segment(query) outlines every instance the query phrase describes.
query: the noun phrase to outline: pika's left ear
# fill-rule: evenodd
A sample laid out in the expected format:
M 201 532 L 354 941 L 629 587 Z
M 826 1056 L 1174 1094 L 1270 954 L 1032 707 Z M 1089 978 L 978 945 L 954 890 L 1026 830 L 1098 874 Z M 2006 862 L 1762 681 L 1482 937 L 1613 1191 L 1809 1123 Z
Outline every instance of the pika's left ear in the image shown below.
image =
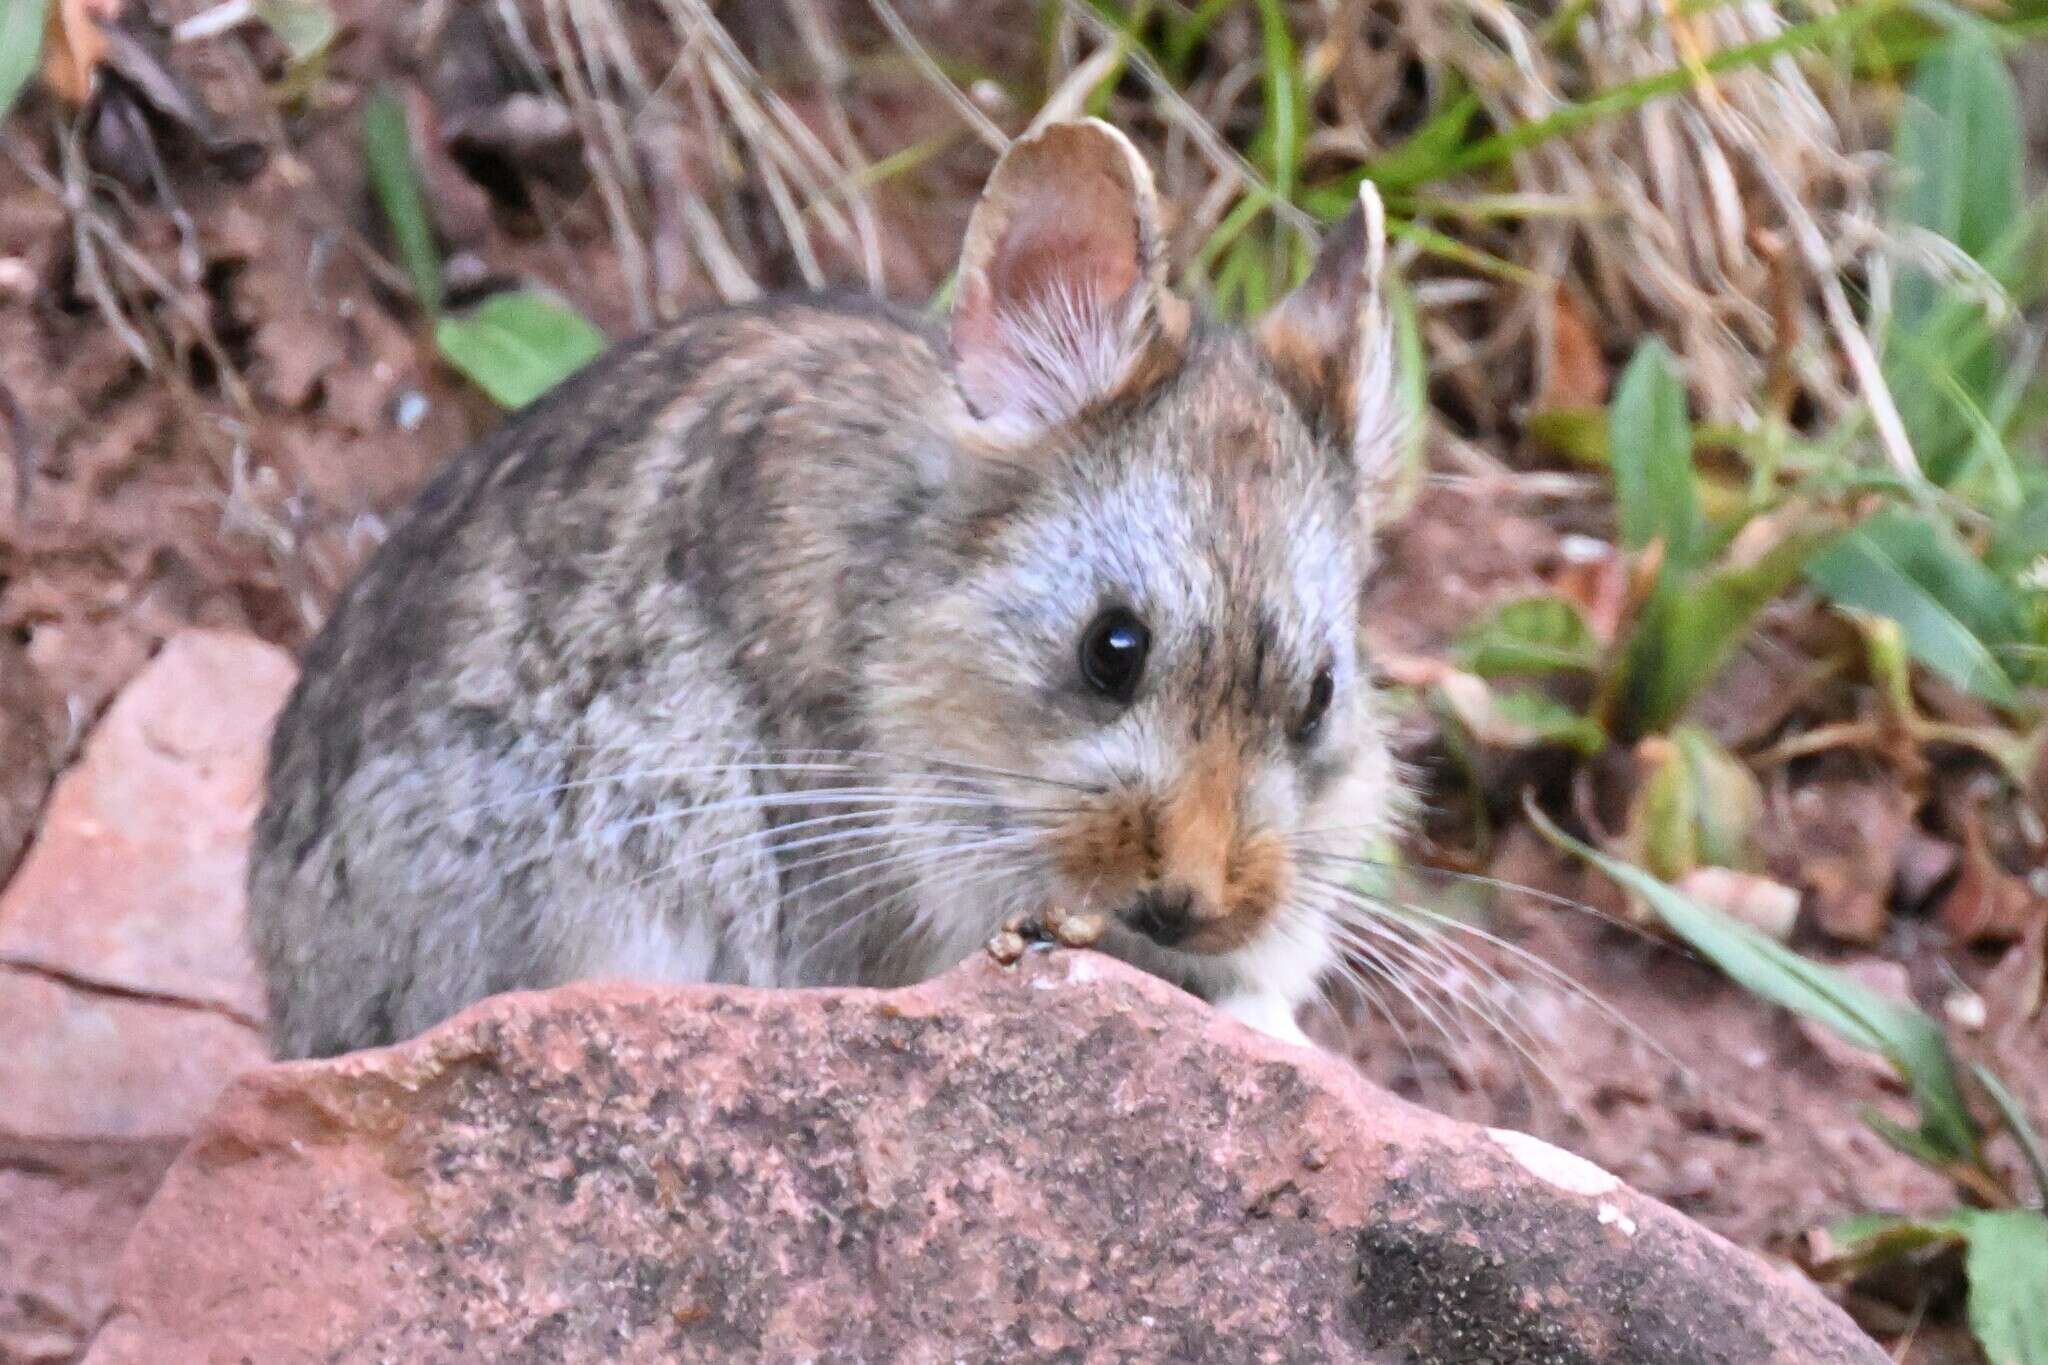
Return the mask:
M 1363 484 L 1370 484 L 1391 469 L 1406 423 L 1396 384 L 1396 355 L 1392 322 L 1384 299 L 1385 246 L 1384 211 L 1375 187 L 1362 181 L 1358 203 L 1326 240 L 1308 279 L 1272 309 L 1257 325 L 1256 337 L 1282 381 L 1322 431 L 1352 457 Z

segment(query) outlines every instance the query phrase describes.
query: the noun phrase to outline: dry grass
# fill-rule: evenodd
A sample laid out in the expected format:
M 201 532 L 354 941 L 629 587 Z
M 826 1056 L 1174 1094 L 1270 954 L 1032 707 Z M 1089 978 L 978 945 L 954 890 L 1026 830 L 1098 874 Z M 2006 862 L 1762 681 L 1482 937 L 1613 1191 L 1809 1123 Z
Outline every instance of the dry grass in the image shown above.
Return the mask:
M 767 4 L 747 15 L 751 39 L 703 0 L 498 0 L 495 10 L 514 46 L 570 109 L 641 320 L 674 312 L 691 271 L 733 301 L 773 284 L 851 280 L 901 289 L 908 282 L 884 263 L 888 195 L 947 159 L 983 158 L 1041 117 L 1101 111 L 1146 143 L 1181 217 L 1177 242 L 1197 288 L 1214 280 L 1213 236 L 1249 196 L 1273 196 L 1262 230 L 1284 270 L 1315 232 L 1313 187 L 1338 185 L 1411 139 L 1425 114 L 1469 91 L 1479 110 L 1461 142 L 1559 117 L 1593 97 L 1663 73 L 1688 73 L 1683 90 L 1500 158 L 1389 190 L 1409 230 L 1401 255 L 1412 280 L 1448 445 L 1468 467 L 1490 465 L 1479 443 L 1515 432 L 1530 405 L 1555 387 L 1560 306 L 1584 317 L 1612 360 L 1639 336 L 1659 333 L 1684 360 L 1698 405 L 1712 418 L 1749 424 L 1799 400 L 1802 419 L 1828 424 L 1863 404 L 1895 462 L 1910 463 L 1845 283 L 1884 279 L 1869 90 L 1788 55 L 1753 68 L 1709 72 L 1718 57 L 1784 33 L 1791 21 L 1773 4 L 1586 0 L 1530 7 L 1480 0 L 1441 5 L 1295 0 L 1280 7 L 1298 59 L 1304 131 L 1297 160 L 1282 169 L 1258 149 L 1273 107 L 1260 5 L 1226 6 L 1177 72 L 1165 71 L 1154 38 L 1198 11 L 1156 2 L 1134 10 L 1145 22 L 1124 30 L 1082 0 L 1063 0 L 1043 22 L 1029 5 L 1000 6 L 982 21 L 1029 38 L 1036 64 L 975 79 L 958 68 L 963 15 L 940 3 Z M 887 106 L 908 80 L 952 126 L 893 143 Z

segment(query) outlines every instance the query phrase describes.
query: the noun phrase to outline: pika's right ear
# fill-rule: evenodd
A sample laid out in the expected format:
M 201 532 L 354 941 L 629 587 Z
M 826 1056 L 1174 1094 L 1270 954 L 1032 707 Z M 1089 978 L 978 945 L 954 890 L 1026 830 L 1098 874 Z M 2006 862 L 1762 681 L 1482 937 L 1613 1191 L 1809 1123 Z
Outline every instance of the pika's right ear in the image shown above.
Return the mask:
M 1002 444 L 1029 440 L 1104 400 L 1134 391 L 1164 374 L 1178 357 L 1188 329 L 1188 307 L 1166 291 L 1155 194 L 1149 169 L 1130 141 L 1109 125 L 1093 120 L 1051 124 L 1012 145 L 1000 160 L 972 216 L 963 250 L 951 320 L 953 372 L 960 393 L 981 434 Z
M 1386 244 L 1383 206 L 1372 182 L 1363 181 L 1357 204 L 1327 238 L 1307 280 L 1278 304 L 1257 325 L 1256 336 L 1282 382 L 1331 441 L 1349 457 L 1366 490 L 1392 470 L 1407 422 L 1398 392 L 1394 331 L 1385 296 Z

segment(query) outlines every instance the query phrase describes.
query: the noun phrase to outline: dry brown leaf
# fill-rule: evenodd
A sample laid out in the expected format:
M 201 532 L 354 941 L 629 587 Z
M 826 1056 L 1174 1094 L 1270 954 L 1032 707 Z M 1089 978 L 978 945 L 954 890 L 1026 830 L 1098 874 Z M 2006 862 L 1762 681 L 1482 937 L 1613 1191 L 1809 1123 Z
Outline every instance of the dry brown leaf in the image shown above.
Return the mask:
M 44 49 L 41 73 L 44 82 L 59 98 L 74 106 L 82 105 L 93 92 L 95 75 L 107 52 L 107 39 L 102 26 L 120 18 L 124 0 L 57 0 L 47 11 Z
M 1960 870 L 1953 886 L 1941 901 L 1937 919 L 1959 943 L 2006 942 L 2021 938 L 2043 920 L 2048 920 L 2048 899 L 2036 894 L 2025 879 L 2006 871 L 1992 851 L 1976 812 L 1968 811 L 1964 818 L 1964 839 Z
M 1602 407 L 1608 396 L 1611 376 L 1595 327 L 1571 292 L 1560 286 L 1554 297 L 1552 349 L 1545 371 L 1543 389 L 1536 406 L 1541 409 Z

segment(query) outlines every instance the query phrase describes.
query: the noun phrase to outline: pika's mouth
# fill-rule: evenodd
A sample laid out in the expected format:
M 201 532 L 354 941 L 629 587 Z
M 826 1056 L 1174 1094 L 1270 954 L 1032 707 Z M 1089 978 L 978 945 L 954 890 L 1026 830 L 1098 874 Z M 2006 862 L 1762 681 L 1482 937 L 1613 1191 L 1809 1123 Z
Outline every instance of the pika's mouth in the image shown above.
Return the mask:
M 1183 888 L 1157 887 L 1137 892 L 1115 912 L 1119 926 L 1161 948 L 1198 956 L 1212 956 L 1232 952 L 1254 939 L 1266 917 L 1246 909 L 1205 914 L 1195 894 Z
M 1192 896 L 1189 892 L 1154 889 L 1141 892 L 1118 913 L 1117 919 L 1134 932 L 1162 947 L 1180 947 L 1193 937 L 1200 926 L 1194 915 Z

